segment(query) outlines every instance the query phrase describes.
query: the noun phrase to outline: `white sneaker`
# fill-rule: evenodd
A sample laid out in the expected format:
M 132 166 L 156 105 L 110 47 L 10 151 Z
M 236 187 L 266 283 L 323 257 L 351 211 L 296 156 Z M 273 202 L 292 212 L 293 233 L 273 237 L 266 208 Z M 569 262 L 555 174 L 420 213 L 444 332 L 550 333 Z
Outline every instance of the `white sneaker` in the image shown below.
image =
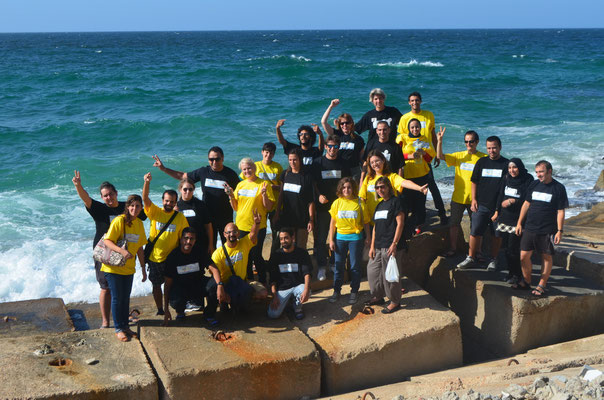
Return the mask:
M 491 259 L 487 267 L 487 271 L 496 271 L 497 269 L 497 259 Z
M 465 260 L 464 260 L 458 264 L 457 263 L 457 268 L 463 270 L 472 267 L 475 262 L 475 261 L 471 256 L 467 256 Z
M 351 304 L 356 304 L 358 299 L 358 294 L 356 293 L 350 293 L 349 299 L 348 303 Z
M 326 280 L 326 270 L 323 266 L 322 268 L 319 268 L 317 276 L 317 278 L 319 281 L 323 281 Z

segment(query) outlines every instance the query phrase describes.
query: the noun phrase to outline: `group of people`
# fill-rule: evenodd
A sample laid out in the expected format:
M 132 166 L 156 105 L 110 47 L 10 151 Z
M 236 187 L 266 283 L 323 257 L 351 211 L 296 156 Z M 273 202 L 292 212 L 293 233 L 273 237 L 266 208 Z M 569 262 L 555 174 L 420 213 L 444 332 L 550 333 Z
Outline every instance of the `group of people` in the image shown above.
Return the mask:
M 357 303 L 362 271 L 362 249 L 368 248 L 367 275 L 371 293 L 370 305 L 384 305 L 383 314 L 400 309 L 401 284 L 387 280 L 384 272 L 391 257 L 401 266 L 407 238 L 422 231 L 426 218 L 426 194 L 430 189 L 442 225 L 450 224 L 450 256 L 456 254 L 460 223 L 465 209 L 471 216 L 470 252 L 457 268 L 466 269 L 478 262 L 482 237 L 488 228 L 494 232 L 488 269 L 497 269 L 496 258 L 502 239 L 505 243 L 510 284 L 519 289 L 531 288 L 531 253 L 535 250 L 543 254 L 544 270 L 534 295 L 543 295 L 551 267 L 553 244 L 559 242 L 568 200 L 563 186 L 552 178 L 552 166 L 546 161 L 537 162 L 535 182 L 517 157 L 508 160 L 500 155 L 501 141 L 495 135 L 486 139 L 487 155 L 477 150 L 479 136 L 473 130 L 464 134 L 465 151 L 443 154 L 444 127 L 435 133 L 434 114 L 421 108 L 421 95 L 415 91 L 408 96 L 410 111 L 403 115 L 398 109 L 385 105 L 386 94 L 380 89 L 373 89 L 368 98 L 375 106 L 355 124 L 351 115 L 343 112 L 330 125 L 330 113 L 341 103 L 332 99 L 321 120 L 327 138 L 317 124 L 303 125 L 297 130 L 298 142 L 287 141 L 283 134 L 284 118 L 276 123 L 276 135 L 289 161 L 286 169 L 273 160 L 277 146 L 269 141 L 262 146 L 260 162 L 245 157 L 239 162 L 240 175 L 224 164 L 224 151 L 215 145 L 208 152 L 209 165 L 187 172 L 170 169 L 155 154 L 153 166 L 179 181 L 178 191 L 164 190 L 160 208 L 149 197 L 151 173 L 145 174 L 142 195 L 130 195 L 125 203 L 117 201 L 117 189 L 106 181 L 100 187 L 102 202 L 94 201 L 83 188 L 78 170 L 72 181 L 97 227 L 93 245 L 103 240 L 107 247 L 126 256 L 126 266 L 118 267 L 94 262 L 99 284 L 102 327 L 108 327 L 111 312 L 118 340 L 128 341 L 135 335 L 128 327 L 128 307 L 136 256 L 141 266 L 144 280 L 150 279 L 158 315 L 163 315 L 166 325 L 172 318 L 170 306 L 176 311 L 175 319 L 183 319 L 187 303 L 204 307 L 204 317 L 211 326 L 217 324 L 216 313 L 218 304 L 245 313 L 257 288 L 249 284 L 253 278 L 273 294 L 267 314 L 276 319 L 288 308 L 298 320 L 304 317 L 302 305 L 310 297 L 310 281 L 313 268 L 307 248 L 307 237 L 312 233 L 318 280 L 325 280 L 331 264 L 334 275 L 331 303 L 339 300 L 348 257 L 350 261 L 350 304 Z M 450 219 L 447 214 L 432 171 L 432 162 L 436 168 L 441 160 L 456 168 Z M 274 236 L 268 261 L 263 258 L 262 250 L 269 222 Z M 150 219 L 150 233 L 147 239 L 141 220 Z M 120 238 L 128 239 L 126 248 L 116 246 Z M 193 196 L 198 183 L 201 188 L 201 199 Z M 360 135 L 369 130 L 367 142 Z

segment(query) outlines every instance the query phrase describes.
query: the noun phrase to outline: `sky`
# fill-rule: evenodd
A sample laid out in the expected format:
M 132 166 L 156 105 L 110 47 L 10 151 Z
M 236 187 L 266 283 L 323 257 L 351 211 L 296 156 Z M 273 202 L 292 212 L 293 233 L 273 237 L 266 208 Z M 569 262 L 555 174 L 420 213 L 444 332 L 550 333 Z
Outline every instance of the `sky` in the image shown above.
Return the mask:
M 331 1 L 327 0 L 222 0 L 103 0 L 0 0 L 0 32 L 72 32 L 95 31 L 163 31 L 324 29 L 454 29 L 477 28 L 604 28 L 604 0 L 481 0 L 383 0 L 379 2 L 368 0 Z

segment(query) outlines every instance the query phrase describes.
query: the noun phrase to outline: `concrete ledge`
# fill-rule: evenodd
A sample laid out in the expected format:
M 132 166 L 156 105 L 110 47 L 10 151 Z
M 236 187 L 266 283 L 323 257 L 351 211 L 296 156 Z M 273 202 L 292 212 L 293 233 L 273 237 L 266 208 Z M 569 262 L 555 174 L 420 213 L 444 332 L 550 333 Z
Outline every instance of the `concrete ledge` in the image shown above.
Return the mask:
M 223 317 L 220 328 L 233 337 L 223 342 L 211 338 L 212 331 L 202 326 L 202 320 L 200 315 L 187 318 L 186 323 L 163 328 L 158 321 L 140 321 L 141 340 L 161 382 L 160 399 L 298 399 L 304 396 L 317 397 L 320 393 L 320 359 L 314 344 L 285 318 L 275 321 L 255 315 L 246 318 L 240 317 L 236 320 Z
M 403 285 L 410 291 L 402 298 L 403 309 L 389 315 L 381 314 L 381 307 L 374 307 L 375 314 L 365 314 L 361 312 L 364 301 L 369 299 L 368 282 L 362 282 L 359 302 L 353 306 L 348 305 L 345 293 L 338 302 L 331 304 L 326 300 L 331 291 L 314 294 L 309 303 L 304 306 L 306 319 L 294 322 L 320 347 L 322 367 L 322 393 L 327 394 L 341 393 L 360 388 L 401 381 L 409 376 L 461 365 L 462 361 L 461 337 L 458 318 L 408 279 Z
M 600 240 L 587 240 L 576 237 L 569 237 L 565 236 L 563 242 L 556 247 L 556 253 L 554 259 L 554 263 L 563 267 L 569 271 L 585 279 L 604 287 L 604 242 Z
M 59 334 L 49 334 L 0 339 L 0 369 L 2 373 L 2 385 L 0 385 L 0 398 L 23 398 L 34 399 L 65 398 L 86 400 L 91 399 L 122 399 L 126 398 L 147 399 L 158 399 L 157 380 L 148 364 L 140 343 L 136 340 L 126 343 L 118 342 L 112 329 L 95 331 L 74 332 Z M 36 355 L 33 352 L 44 346 L 53 353 Z M 68 359 L 66 366 L 53 366 L 49 364 L 59 364 L 58 359 Z M 93 358 L 98 361 L 89 365 Z
M 466 361 L 475 361 L 471 354 L 479 352 L 484 356 L 499 357 L 520 353 L 536 347 L 603 333 L 604 329 L 604 291 L 602 287 L 574 276 L 562 268 L 555 266 L 548 284 L 548 297 L 536 299 L 527 291 L 516 291 L 503 281 L 505 272 L 489 272 L 483 269 L 456 271 L 450 270 L 457 260 L 446 260 L 439 257 L 430 268 L 430 279 L 427 286 L 428 291 L 435 294 L 441 303 L 449 306 L 460 318 L 463 335 Z M 536 273 L 533 277 L 533 282 L 539 281 Z M 538 272 L 540 267 L 535 266 L 533 271 Z
M 42 299 L 20 301 L 4 303 L 0 303 L 0 317 L 4 319 L 0 323 L 0 337 L 14 337 L 35 334 L 45 332 L 69 332 L 75 329 L 64 303 L 61 298 L 44 298 Z

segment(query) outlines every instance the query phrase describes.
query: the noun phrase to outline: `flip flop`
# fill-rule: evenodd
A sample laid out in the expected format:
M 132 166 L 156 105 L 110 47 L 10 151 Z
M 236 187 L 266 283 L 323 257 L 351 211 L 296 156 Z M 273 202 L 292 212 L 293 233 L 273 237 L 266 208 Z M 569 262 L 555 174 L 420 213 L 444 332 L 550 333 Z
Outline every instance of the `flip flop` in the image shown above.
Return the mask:
M 129 314 L 129 323 L 137 323 L 139 320 L 140 312 L 139 310 L 135 308 L 134 310 L 133 308 Z
M 387 306 L 383 308 L 381 312 L 384 314 L 388 314 L 393 313 L 401 308 L 401 306 L 399 302 L 394 308 L 390 309 Z

